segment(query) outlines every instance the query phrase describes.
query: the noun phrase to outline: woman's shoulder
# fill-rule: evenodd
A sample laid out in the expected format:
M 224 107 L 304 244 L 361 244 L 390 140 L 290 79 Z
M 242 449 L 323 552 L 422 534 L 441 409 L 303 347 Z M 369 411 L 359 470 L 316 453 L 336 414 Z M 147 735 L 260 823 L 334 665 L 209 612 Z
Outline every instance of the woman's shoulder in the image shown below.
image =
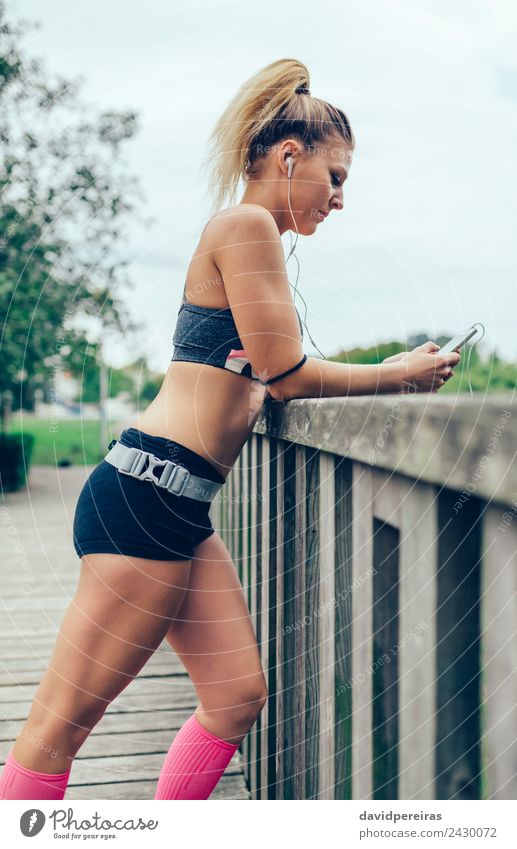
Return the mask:
M 275 220 L 270 211 L 260 204 L 250 203 L 240 203 L 233 206 L 227 207 L 217 212 L 206 224 L 203 233 L 209 230 L 220 232 L 231 228 L 232 230 L 242 222 L 245 225 L 251 222 L 257 222 L 261 220 L 267 221 L 275 224 Z
M 194 256 L 204 257 L 203 261 L 210 263 L 214 271 L 222 277 L 220 269 L 220 261 L 222 256 L 228 249 L 232 250 L 238 242 L 248 243 L 254 239 L 261 241 L 270 241 L 276 238 L 281 241 L 280 235 L 273 216 L 266 208 L 258 204 L 241 203 L 219 211 L 207 222 L 199 240 Z

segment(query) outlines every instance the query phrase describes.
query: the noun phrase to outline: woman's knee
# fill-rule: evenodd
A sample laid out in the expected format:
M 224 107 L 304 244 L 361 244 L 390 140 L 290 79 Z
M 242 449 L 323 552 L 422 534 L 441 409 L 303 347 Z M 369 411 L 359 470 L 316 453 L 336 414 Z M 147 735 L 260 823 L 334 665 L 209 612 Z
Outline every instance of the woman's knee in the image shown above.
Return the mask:
M 36 715 L 30 715 L 15 742 L 14 753 L 18 761 L 23 766 L 43 772 L 60 772 L 66 770 L 89 735 L 94 723 L 81 728 L 78 724 L 73 724 L 51 713 L 40 716 Z
M 47 742 L 55 747 L 66 748 L 67 754 L 74 755 L 104 715 L 109 702 L 96 699 L 73 699 L 56 693 L 53 698 L 47 699 L 43 702 L 36 699 L 31 708 L 24 732 L 25 736 L 31 734 Z
M 227 691 L 224 707 L 220 709 L 219 714 L 224 720 L 227 723 L 247 729 L 253 725 L 265 705 L 267 701 L 267 690 L 266 685 L 252 688 L 243 687 Z M 218 714 L 214 712 L 214 717 Z
M 251 725 L 255 722 L 267 702 L 267 691 L 261 690 L 257 693 L 248 694 L 251 696 L 250 697 L 246 697 L 248 701 L 243 703 L 244 716 L 248 719 Z

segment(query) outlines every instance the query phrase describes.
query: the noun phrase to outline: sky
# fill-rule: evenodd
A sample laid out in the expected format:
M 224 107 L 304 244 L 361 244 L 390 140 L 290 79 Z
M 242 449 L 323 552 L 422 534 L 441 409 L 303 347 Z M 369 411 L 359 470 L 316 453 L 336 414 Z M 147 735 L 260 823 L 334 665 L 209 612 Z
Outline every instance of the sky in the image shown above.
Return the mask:
M 139 343 L 152 368 L 165 373 L 172 355 L 172 338 L 187 268 L 212 207 L 202 167 L 212 126 L 242 83 L 267 63 L 283 57 L 298 58 L 309 67 L 311 93 L 341 107 L 351 121 L 357 147 L 344 192 L 344 209 L 329 216 L 310 237 L 299 236 L 296 251 L 300 264 L 298 287 L 308 305 L 306 323 L 317 350 L 304 331 L 304 350 L 309 354 L 331 356 L 340 350 L 406 339 L 423 331 L 431 340 L 442 334 L 452 335 L 480 320 L 487 332 L 478 349 L 483 356 L 493 349 L 506 359 L 517 361 L 516 213 L 517 195 L 517 10 L 511 0 L 426 0 L 416 3 L 288 0 L 284 2 L 180 2 L 176 0 L 93 0 L 86 2 L 63 0 L 10 1 L 6 7 L 16 17 L 40 22 L 40 29 L 28 31 L 22 42 L 27 53 L 43 58 L 50 72 L 84 79 L 80 95 L 98 109 L 134 110 L 139 114 L 140 133 L 125 146 L 124 156 L 145 193 L 145 202 L 128 227 L 123 246 L 133 287 L 117 291 L 134 318 L 145 322 Z M 105 342 L 105 359 L 117 367 L 134 358 L 135 344 L 119 336 Z M 292 257 L 286 265 L 291 283 L 296 281 L 296 264 Z M 303 319 L 306 311 L 301 300 L 295 301 Z M 290 244 L 287 232 L 283 237 L 286 257 Z

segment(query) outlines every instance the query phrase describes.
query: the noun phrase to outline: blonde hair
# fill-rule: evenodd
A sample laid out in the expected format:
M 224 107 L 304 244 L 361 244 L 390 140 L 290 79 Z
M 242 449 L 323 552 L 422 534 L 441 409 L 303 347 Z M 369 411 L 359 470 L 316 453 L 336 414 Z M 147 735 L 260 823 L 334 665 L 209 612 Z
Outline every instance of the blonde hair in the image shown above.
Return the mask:
M 213 215 L 221 208 L 227 198 L 229 205 L 234 204 L 239 180 L 255 173 L 254 164 L 281 139 L 294 136 L 307 147 L 330 138 L 334 134 L 338 133 L 353 150 L 355 141 L 347 116 L 342 110 L 309 93 L 310 82 L 308 68 L 297 59 L 285 58 L 274 61 L 257 72 L 242 85 L 217 122 L 209 138 L 210 149 L 205 165 L 209 171 L 209 190 L 214 198 Z

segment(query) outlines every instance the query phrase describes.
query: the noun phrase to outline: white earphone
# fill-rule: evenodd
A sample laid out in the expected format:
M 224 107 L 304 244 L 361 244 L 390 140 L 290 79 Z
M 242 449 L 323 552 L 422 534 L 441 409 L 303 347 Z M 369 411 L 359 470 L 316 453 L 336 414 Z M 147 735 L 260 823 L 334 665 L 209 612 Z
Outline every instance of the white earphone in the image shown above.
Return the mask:
M 291 231 L 289 231 L 291 246 L 289 253 L 285 261 L 286 263 L 294 252 L 298 237 L 298 230 L 291 206 L 290 197 L 290 185 L 291 177 L 294 165 L 294 158 L 290 155 L 285 158 L 285 162 L 287 163 L 288 189 L 288 204 L 293 222 L 296 230 L 296 235 L 294 243 L 292 242 Z M 305 313 L 303 323 L 311 342 L 325 360 L 326 358 L 314 341 L 311 336 L 305 320 L 307 315 L 307 305 L 302 295 L 300 293 L 300 298 L 301 298 L 305 307 Z M 290 286 L 294 289 L 294 298 L 298 294 L 297 289 L 300 267 L 297 256 L 294 254 L 297 264 L 297 273 L 295 287 L 288 281 Z

